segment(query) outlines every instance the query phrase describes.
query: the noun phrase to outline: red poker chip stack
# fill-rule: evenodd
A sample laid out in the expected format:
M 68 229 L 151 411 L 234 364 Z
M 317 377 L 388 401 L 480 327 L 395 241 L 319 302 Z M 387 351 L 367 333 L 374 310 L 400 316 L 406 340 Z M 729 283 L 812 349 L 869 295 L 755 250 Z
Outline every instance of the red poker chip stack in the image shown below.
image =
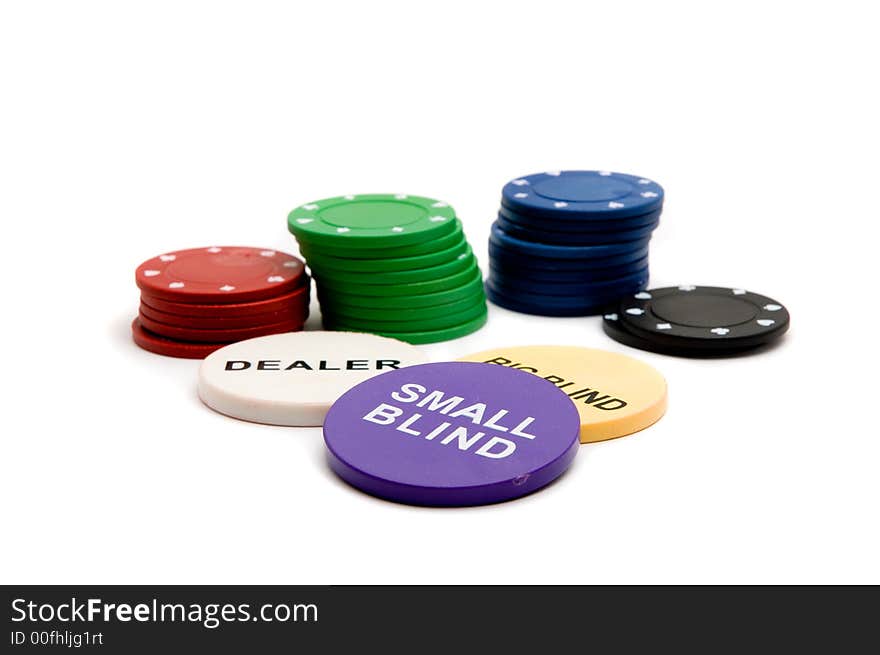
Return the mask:
M 146 261 L 136 269 L 136 282 L 141 291 L 139 315 L 131 324 L 134 342 L 145 350 L 168 356 L 199 359 L 230 343 L 254 337 L 301 330 L 308 316 L 310 296 L 310 281 L 302 261 L 291 255 L 272 250 L 244 247 L 208 247 L 167 253 Z

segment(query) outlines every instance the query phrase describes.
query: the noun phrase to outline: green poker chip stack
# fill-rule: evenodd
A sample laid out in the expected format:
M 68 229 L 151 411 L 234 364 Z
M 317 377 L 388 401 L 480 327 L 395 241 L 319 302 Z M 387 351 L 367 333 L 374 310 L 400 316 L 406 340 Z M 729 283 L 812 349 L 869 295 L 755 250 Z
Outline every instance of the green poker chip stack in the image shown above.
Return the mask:
M 368 194 L 336 197 L 305 204 L 293 210 L 288 217 L 288 227 L 299 243 L 300 250 L 316 282 L 324 327 L 329 330 L 368 332 L 413 343 L 432 343 L 461 337 L 480 329 L 488 318 L 481 271 L 455 212 L 447 203 L 429 198 L 399 194 Z

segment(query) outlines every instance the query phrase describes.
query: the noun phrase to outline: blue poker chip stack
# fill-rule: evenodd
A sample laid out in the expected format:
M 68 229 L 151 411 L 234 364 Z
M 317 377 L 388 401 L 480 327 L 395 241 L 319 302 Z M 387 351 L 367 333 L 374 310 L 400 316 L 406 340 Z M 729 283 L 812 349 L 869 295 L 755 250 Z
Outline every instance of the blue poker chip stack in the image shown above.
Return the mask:
M 503 187 L 500 209 L 489 239 L 490 274 L 486 283 L 487 295 L 493 303 L 514 311 L 550 316 L 581 316 L 597 314 L 624 296 L 644 290 L 649 282 L 648 252 L 651 235 L 659 222 L 664 196 L 662 187 L 649 179 L 624 174 L 599 171 L 553 171 L 516 178 Z

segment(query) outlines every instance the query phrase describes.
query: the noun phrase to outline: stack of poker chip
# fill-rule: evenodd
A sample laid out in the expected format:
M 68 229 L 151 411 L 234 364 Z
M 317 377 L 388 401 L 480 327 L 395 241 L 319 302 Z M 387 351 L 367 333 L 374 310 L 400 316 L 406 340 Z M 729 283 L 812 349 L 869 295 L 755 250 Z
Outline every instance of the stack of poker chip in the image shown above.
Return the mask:
M 648 254 L 650 238 L 660 219 L 664 194 L 662 188 L 651 180 L 629 175 L 599 171 L 552 171 L 514 179 L 503 187 L 501 205 L 489 239 L 490 275 L 486 285 L 488 297 L 496 304 L 514 311 L 551 316 L 580 316 L 598 314 L 622 297 L 645 289 L 649 281 Z
M 369 194 L 337 197 L 311 202 L 295 209 L 288 215 L 288 226 L 295 238 L 316 282 L 324 328 L 329 330 L 373 333 L 416 344 L 438 342 L 462 337 L 481 328 L 488 318 L 481 272 L 455 212 L 447 203 L 429 198 L 399 194 Z
M 133 340 L 143 349 L 167 356 L 200 359 L 228 344 L 254 337 L 301 330 L 308 315 L 311 282 L 302 261 L 291 255 L 272 250 L 246 247 L 209 247 L 170 252 L 145 261 L 136 270 L 136 282 L 141 291 L 140 312 L 132 324 Z

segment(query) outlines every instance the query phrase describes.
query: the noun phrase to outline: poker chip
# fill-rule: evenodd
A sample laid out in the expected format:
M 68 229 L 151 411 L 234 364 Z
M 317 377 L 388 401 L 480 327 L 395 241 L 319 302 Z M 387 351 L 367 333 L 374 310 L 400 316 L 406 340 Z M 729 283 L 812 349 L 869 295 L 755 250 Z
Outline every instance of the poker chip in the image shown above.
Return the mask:
M 332 250 L 326 255 L 333 258 L 380 260 L 406 258 L 431 254 L 449 249 L 458 244 L 464 239 L 463 227 L 460 220 L 456 219 L 453 229 L 449 234 L 432 238 L 428 241 L 400 246 L 393 246 L 378 248 L 359 246 L 357 242 L 343 242 L 333 245 Z M 323 250 L 319 247 L 314 250 L 311 244 L 297 237 L 300 247 L 300 251 L 307 259 L 315 255 L 323 256 Z
M 141 292 L 139 315 L 132 325 L 132 340 L 144 350 L 173 357 L 201 358 L 232 342 L 259 336 L 301 330 L 309 314 L 310 280 L 300 259 L 274 250 L 245 247 L 207 247 L 172 252 L 150 259 L 137 267 L 135 277 Z
M 296 320 L 291 320 L 256 326 L 232 328 L 199 328 L 183 327 L 154 321 L 142 313 L 138 317 L 141 326 L 153 333 L 167 338 L 185 341 L 211 343 L 229 343 L 255 337 L 278 333 L 295 331 L 302 329 L 302 321 Z
M 446 202 L 418 196 L 379 194 L 334 197 L 304 205 L 290 212 L 287 225 L 296 238 L 315 281 L 325 329 L 383 334 L 412 343 L 428 343 L 461 337 L 478 329 L 486 322 L 487 311 L 481 272 L 453 209 Z M 456 311 L 447 311 L 450 304 L 456 304 Z
M 557 220 L 543 216 L 537 216 L 520 213 L 507 208 L 502 205 L 498 211 L 498 217 L 521 227 L 540 230 L 550 230 L 556 232 L 585 233 L 607 234 L 610 226 L 613 231 L 621 231 L 634 230 L 651 225 L 657 225 L 663 209 L 658 209 L 642 215 L 625 218 L 615 218 L 612 224 L 600 221 L 580 220 L 569 218 Z
M 368 194 L 342 196 L 308 203 L 291 211 L 288 217 L 289 230 L 301 241 L 317 246 L 332 246 L 343 242 L 350 248 L 355 241 L 361 248 L 379 248 L 420 243 L 449 234 L 455 230 L 455 212 L 447 203 L 425 197 L 402 194 Z
M 657 222 L 640 228 L 609 233 L 601 232 L 587 232 L 557 231 L 543 227 L 525 227 L 507 220 L 499 214 L 495 224 L 511 237 L 523 240 L 554 245 L 599 245 L 612 243 L 638 241 L 649 237 L 656 227 Z
M 399 308 L 392 315 L 400 320 L 407 320 L 423 318 L 432 318 L 452 314 L 468 309 L 476 304 L 484 304 L 482 298 L 465 297 L 464 299 L 443 304 L 417 308 Z M 331 307 L 326 305 L 323 311 L 323 315 L 330 315 L 356 324 L 360 321 L 387 321 L 389 316 L 389 310 L 384 308 L 378 308 L 358 306 L 349 306 L 337 302 Z
M 342 293 L 338 291 L 329 290 L 325 293 L 324 289 L 318 283 L 318 297 L 322 307 L 334 307 L 337 303 L 347 306 L 392 310 L 391 317 L 398 310 L 414 310 L 426 307 L 433 307 L 463 300 L 478 302 L 484 298 L 482 278 L 479 274 L 469 282 L 458 287 L 443 291 L 418 295 L 407 295 L 397 296 L 389 294 L 382 296 L 368 296 Z
M 406 270 L 393 270 L 369 273 L 353 272 L 316 266 L 310 261 L 309 265 L 313 272 L 322 282 L 330 280 L 339 283 L 362 283 L 366 282 L 372 285 L 391 285 L 423 282 L 447 277 L 476 267 L 476 260 L 470 247 L 467 244 L 465 250 L 451 260 L 444 263 L 426 267 Z
M 382 329 L 362 328 L 357 329 L 343 324 L 331 324 L 334 330 L 366 331 L 370 333 L 401 340 L 414 344 L 427 344 L 458 339 L 477 331 L 485 325 L 488 319 L 488 312 L 485 310 L 476 318 L 456 326 L 432 330 L 420 330 L 394 331 Z
M 556 219 L 575 218 L 582 220 L 610 220 L 645 214 L 661 208 L 664 198 L 664 191 L 660 185 L 646 178 L 604 171 L 552 171 L 516 178 L 502 188 L 502 204 L 517 212 L 535 215 L 546 215 Z
M 225 319 L 231 317 L 238 317 L 269 314 L 286 311 L 292 308 L 308 308 L 310 280 L 308 276 L 304 276 L 298 287 L 291 292 L 261 301 L 239 303 L 219 304 L 201 303 L 197 304 L 168 301 L 141 292 L 141 303 L 157 311 L 184 317 L 195 317 L 213 319 Z
M 333 278 L 321 277 L 320 288 L 333 293 L 354 294 L 367 297 L 402 296 L 417 296 L 455 289 L 475 280 L 481 280 L 481 274 L 475 260 L 471 260 L 467 268 L 451 275 L 418 282 L 387 284 L 357 284 L 349 282 L 339 282 Z M 372 278 L 368 276 L 367 281 L 372 282 Z
M 486 314 L 486 304 L 477 302 L 470 304 L 460 309 L 435 316 L 425 317 L 419 315 L 415 318 L 409 316 L 409 312 L 395 320 L 374 320 L 352 317 L 330 311 L 325 311 L 322 316 L 325 324 L 357 325 L 362 329 L 368 329 L 372 331 L 385 332 L 429 331 L 450 328 L 478 318 Z
M 661 353 L 683 356 L 721 356 L 745 352 L 776 341 L 789 329 L 790 315 L 783 305 L 774 299 L 738 288 L 683 285 L 639 292 L 621 299 L 614 310 L 605 314 L 603 323 L 606 333 L 614 339 L 629 346 Z
M 446 362 L 413 366 L 375 376 L 351 388 L 334 403 L 325 417 L 323 431 L 330 468 L 344 481 L 363 492 L 400 503 L 434 506 L 462 506 L 490 504 L 525 496 L 549 484 L 566 470 L 578 452 L 580 419 L 572 401 L 554 385 L 531 374 L 501 366 L 469 362 Z
M 329 408 L 348 389 L 374 376 L 388 374 L 426 361 L 425 355 L 416 347 L 407 343 L 375 335 L 346 332 L 311 331 L 259 337 L 224 346 L 206 358 L 199 368 L 198 395 L 207 406 L 222 414 L 253 422 L 290 426 L 320 426 Z
M 516 312 L 537 315 L 565 317 L 594 315 L 604 313 L 618 298 L 613 294 L 601 297 L 583 299 L 579 298 L 562 298 L 523 293 L 514 290 L 506 292 L 497 287 L 493 279 L 488 279 L 485 284 L 487 296 L 492 302 L 500 307 Z
M 537 303 L 544 297 L 550 303 L 556 298 L 576 298 L 585 300 L 597 297 L 607 297 L 618 298 L 623 295 L 644 289 L 648 282 L 648 269 L 644 268 L 631 274 L 619 278 L 581 282 L 536 281 L 529 279 L 508 277 L 500 273 L 493 273 L 492 282 L 501 292 L 527 293 L 537 297 Z
M 648 265 L 648 258 L 646 257 L 631 263 L 605 268 L 577 270 L 547 270 L 530 267 L 526 269 L 508 263 L 503 260 L 493 259 L 490 265 L 490 271 L 502 276 L 522 274 L 525 270 L 530 280 L 546 282 L 586 282 L 606 280 L 619 278 L 646 269 Z
M 486 294 L 492 302 L 512 311 L 551 316 L 575 316 L 603 313 L 617 298 L 644 290 L 649 280 L 648 249 L 652 234 L 659 224 L 664 196 L 663 188 L 647 178 L 617 173 L 594 171 L 551 171 L 516 178 L 503 187 L 501 205 L 489 239 L 490 275 L 486 282 Z
M 308 258 L 310 267 L 331 274 L 338 272 L 365 273 L 406 271 L 417 269 L 425 269 L 455 261 L 471 252 L 469 245 L 462 235 L 458 241 L 450 247 L 419 255 L 412 256 L 369 259 L 351 259 L 330 255 L 325 256 L 314 252 L 311 248 L 301 248 L 301 252 Z
M 528 241 L 514 237 L 502 230 L 496 222 L 492 227 L 490 241 L 521 254 L 553 259 L 574 260 L 588 260 L 594 258 L 603 258 L 627 253 L 645 248 L 649 244 L 650 236 L 635 240 L 618 243 L 613 243 L 594 245 L 581 245 L 569 246 Z
M 667 385 L 662 375 L 648 364 L 621 354 L 595 349 L 570 346 L 543 345 L 501 347 L 461 357 L 459 361 L 479 362 L 496 365 L 530 373 L 552 383 L 568 397 L 577 409 L 580 419 L 580 443 L 597 442 L 633 434 L 653 424 L 664 415 L 667 404 Z
M 145 304 L 142 298 L 139 310 L 140 314 L 149 320 L 185 328 L 208 329 L 248 328 L 277 323 L 292 322 L 304 323 L 308 316 L 307 310 L 305 313 L 291 306 L 280 311 L 261 314 L 234 316 L 202 317 L 182 316 L 159 311 Z
M 617 255 L 584 259 L 556 259 L 531 255 L 525 257 L 520 253 L 502 246 L 490 239 L 489 244 L 489 252 L 491 263 L 504 263 L 527 270 L 556 271 L 581 271 L 597 269 L 603 269 L 633 262 L 647 257 L 649 253 L 649 246 L 641 246 Z
M 203 343 L 189 342 L 166 338 L 145 329 L 136 317 L 131 326 L 133 341 L 142 349 L 153 353 L 177 358 L 200 359 L 225 346 L 225 343 Z
M 304 263 L 295 257 L 274 250 L 242 247 L 215 247 L 170 252 L 145 261 L 136 270 L 136 283 L 141 290 L 150 296 L 176 302 L 204 303 L 228 303 L 261 300 L 292 291 L 301 283 L 304 273 Z

